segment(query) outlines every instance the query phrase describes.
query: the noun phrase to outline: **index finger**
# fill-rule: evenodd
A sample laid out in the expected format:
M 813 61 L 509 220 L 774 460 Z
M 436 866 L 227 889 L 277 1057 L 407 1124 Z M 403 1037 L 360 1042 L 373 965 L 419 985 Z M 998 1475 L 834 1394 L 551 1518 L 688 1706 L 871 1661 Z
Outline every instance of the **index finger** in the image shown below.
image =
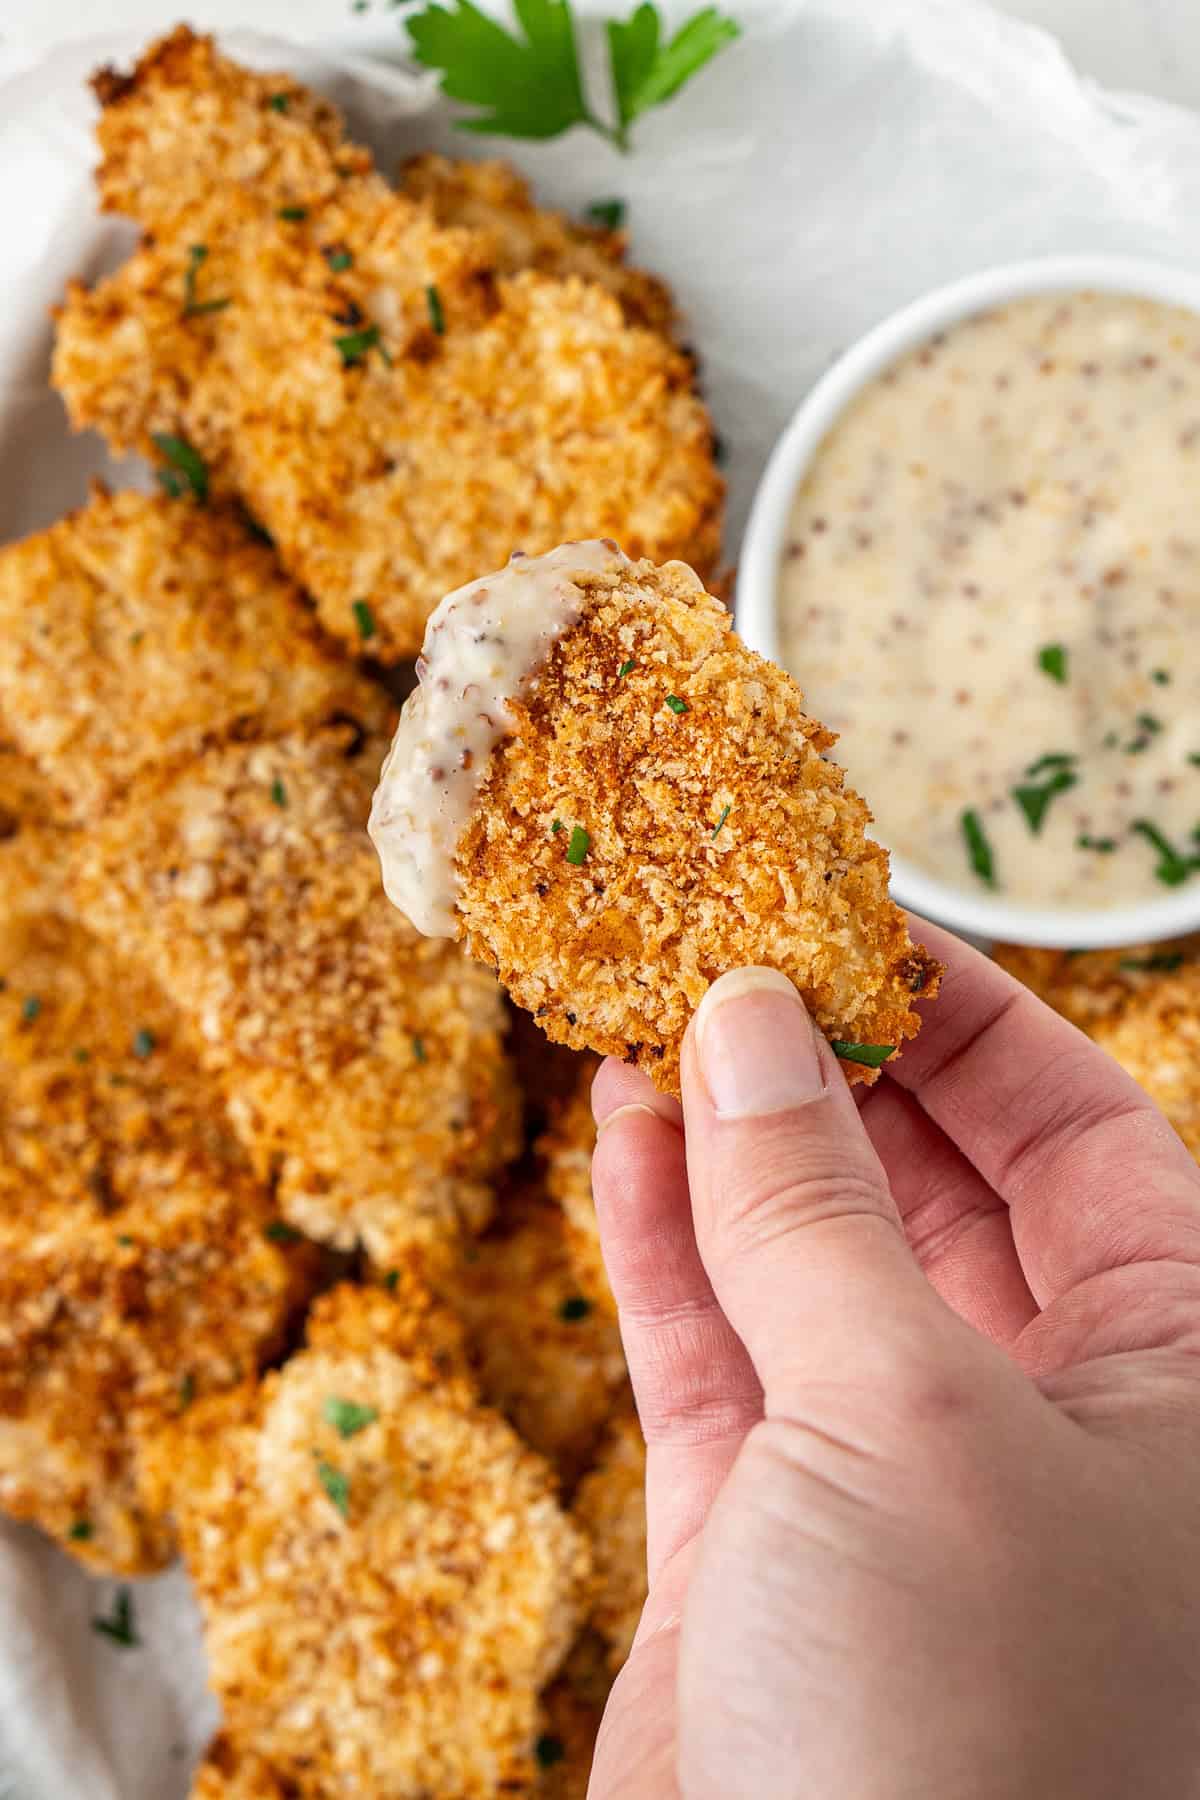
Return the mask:
M 1200 1266 L 1200 1169 L 1151 1099 L 1109 1056 L 986 957 L 942 930 L 914 920 L 921 938 L 947 967 L 938 1000 L 926 1010 L 921 1032 L 887 1073 L 914 1096 L 1009 1206 L 1014 1242 L 1032 1291 L 1040 1306 L 1104 1270 L 1161 1259 Z

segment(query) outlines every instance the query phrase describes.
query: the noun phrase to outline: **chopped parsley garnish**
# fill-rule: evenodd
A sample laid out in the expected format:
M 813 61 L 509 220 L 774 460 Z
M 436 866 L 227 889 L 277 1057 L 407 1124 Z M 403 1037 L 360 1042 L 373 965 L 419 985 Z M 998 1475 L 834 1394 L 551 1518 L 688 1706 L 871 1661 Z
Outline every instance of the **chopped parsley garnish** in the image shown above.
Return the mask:
M 334 343 L 342 358 L 344 367 L 351 367 L 363 361 L 370 349 L 379 346 L 382 351 L 380 328 L 376 323 L 359 330 L 336 337 Z
M 1188 761 L 1190 765 L 1200 767 L 1200 752 L 1188 753 Z
M 179 1406 L 181 1411 L 187 1410 L 191 1405 L 195 1397 L 195 1377 L 189 1370 L 181 1379 L 179 1384 L 178 1395 Z
M 1039 786 L 1030 785 L 1020 786 L 1012 790 L 1013 797 L 1024 813 L 1031 832 L 1035 835 L 1040 833 L 1050 802 L 1057 794 L 1067 791 L 1076 785 L 1078 776 L 1071 766 L 1060 766 L 1055 768 L 1046 781 Z
M 277 1220 L 269 1223 L 265 1228 L 264 1234 L 270 1241 L 281 1244 L 290 1244 L 300 1241 L 301 1233 L 282 1220 Z
M 290 205 L 278 209 L 277 216 L 282 220 L 288 222 L 300 222 L 308 218 L 308 207 L 299 205 Z
M 90 1520 L 83 1517 L 72 1522 L 68 1531 L 68 1537 L 73 1541 L 83 1542 L 91 1539 L 94 1534 L 94 1528 Z
M 230 300 L 228 296 L 201 301 L 196 297 L 196 282 L 199 269 L 208 256 L 208 247 L 204 244 L 195 244 L 189 247 L 189 262 L 184 277 L 184 299 L 183 314 L 185 318 L 215 313 L 228 307 Z
M 353 265 L 353 255 L 344 247 L 339 245 L 326 248 L 324 253 L 329 269 L 334 273 L 340 273 L 345 271 Z
M 399 1269 L 391 1269 L 385 1275 L 383 1279 L 383 1284 L 386 1290 L 394 1293 L 397 1287 L 399 1280 Z
M 129 1588 L 123 1586 L 117 1590 L 114 1600 L 113 1611 L 109 1617 L 94 1617 L 91 1622 L 92 1630 L 122 1648 L 138 1647 L 141 1641 L 137 1634 L 134 1618 L 132 1596 Z
M 1165 669 L 1159 668 L 1151 671 L 1151 678 L 1154 683 L 1161 686 L 1169 684 L 1170 678 L 1170 673 Z
M 575 1295 L 564 1300 L 559 1308 L 559 1318 L 565 1322 L 577 1322 L 588 1316 L 592 1309 L 590 1301 L 580 1295 Z
M 1157 734 L 1163 729 L 1162 722 L 1153 715 L 1144 712 L 1137 715 L 1136 723 L 1142 731 L 1152 734 Z
M 719 835 L 730 815 L 732 809 L 731 804 L 726 804 L 711 832 L 711 837 L 714 841 Z
M 573 866 L 582 866 L 586 859 L 590 846 L 590 837 L 586 830 L 578 826 L 572 828 L 566 854 L 566 861 Z
M 894 1054 L 896 1045 L 866 1044 L 840 1040 L 831 1040 L 831 1047 L 840 1059 L 872 1068 L 878 1068 Z
M 1027 778 L 1032 779 L 1050 770 L 1069 767 L 1077 760 L 1074 753 L 1047 753 L 1026 768 L 1025 773 Z
M 1111 730 L 1105 734 L 1105 736 L 1102 741 L 1102 748 L 1107 749 L 1115 749 L 1119 742 L 1119 735 L 1115 730 Z
M 960 826 L 967 848 L 971 867 L 974 873 L 990 888 L 996 885 L 993 853 L 978 814 L 974 809 L 968 809 L 961 814 Z
M 73 1058 L 76 1063 L 82 1065 L 90 1062 L 90 1051 L 82 1047 L 77 1047 L 73 1052 Z
M 420 65 L 438 71 L 443 95 L 475 106 L 477 112 L 459 122 L 464 129 L 496 135 L 545 140 L 580 125 L 592 129 L 622 151 L 629 149 L 630 126 L 641 114 L 673 97 L 686 82 L 740 32 L 736 23 L 708 4 L 687 18 L 669 40 L 663 41 L 661 16 L 651 0 L 640 0 L 627 20 L 608 20 L 606 30 L 614 122 L 610 123 L 593 112 L 584 91 L 576 43 L 575 23 L 569 0 L 515 0 L 516 28 L 512 33 L 471 0 L 431 0 L 406 20 L 413 56 Z
M 281 778 L 277 777 L 272 782 L 270 793 L 271 800 L 278 808 L 286 808 L 288 804 L 287 788 Z
M 686 713 L 689 709 L 687 702 L 678 696 L 670 693 L 666 698 L 666 704 L 671 711 L 678 716 Z
M 633 670 L 636 666 L 634 660 L 630 659 L 621 664 L 618 670 L 618 680 L 624 680 Z
M 40 996 L 32 994 L 25 998 L 21 1008 L 22 1018 L 28 1022 L 34 1022 L 38 1017 L 42 1009 L 42 1002 Z
M 560 834 L 565 828 L 561 820 L 555 819 L 552 823 L 550 832 L 554 835 Z
M 1038 653 L 1037 662 L 1041 671 L 1060 684 L 1066 684 L 1068 677 L 1068 652 L 1063 644 L 1050 644 L 1042 647 Z
M 133 1055 L 142 1060 L 147 1059 L 153 1052 L 156 1047 L 156 1039 L 152 1031 L 147 1028 L 143 1027 L 137 1030 L 132 1041 Z
M 286 93 L 280 92 L 270 96 L 268 103 L 271 110 L 280 113 L 285 113 L 289 110 L 290 96 Z
M 610 231 L 619 230 L 623 225 L 626 215 L 626 202 L 617 198 L 594 201 L 587 206 L 586 215 L 589 221 Z
M 187 487 L 198 504 L 205 504 L 208 498 L 208 471 L 202 457 L 186 439 L 172 434 L 156 433 L 151 435 L 154 444 L 169 466 L 158 471 L 158 480 L 172 498 L 179 498 Z
M 425 293 L 430 320 L 433 331 L 439 336 L 444 335 L 445 329 L 445 317 L 439 289 L 433 284 L 426 286 Z
M 1131 829 L 1144 837 L 1159 852 L 1159 861 L 1154 870 L 1156 878 L 1166 886 L 1180 886 L 1196 868 L 1200 868 L 1200 858 L 1180 854 L 1160 830 L 1151 822 L 1144 820 L 1133 821 Z
M 135 1241 L 133 1237 L 125 1233 L 117 1234 L 116 1243 L 121 1247 L 133 1247 Z
M 1076 839 L 1076 848 L 1107 854 L 1115 852 L 1117 848 L 1116 840 L 1108 837 L 1097 838 L 1087 834 L 1080 834 Z
M 554 1766 L 563 1761 L 565 1756 L 565 1748 L 561 1739 L 549 1734 L 544 1734 L 537 1739 L 535 1746 L 535 1757 L 540 1767 L 547 1768 Z
M 334 1396 L 328 1396 L 323 1403 L 322 1414 L 326 1422 L 332 1426 L 342 1439 L 350 1439 L 378 1418 L 378 1409 L 372 1406 L 366 1406 Z
M 352 612 L 360 637 L 365 641 L 373 637 L 376 632 L 376 622 L 370 605 L 364 600 L 359 599 L 352 603 Z
M 1124 971 L 1173 972 L 1179 969 L 1185 960 L 1182 952 L 1164 952 L 1152 954 L 1141 958 L 1127 958 L 1120 961 L 1119 968 Z
M 319 1481 L 327 1496 L 344 1519 L 349 1518 L 349 1481 L 346 1475 L 318 1455 L 316 1470 Z
M 423 1064 L 428 1060 L 423 1038 L 418 1035 L 414 1035 L 411 1040 L 414 1057 L 418 1063 Z

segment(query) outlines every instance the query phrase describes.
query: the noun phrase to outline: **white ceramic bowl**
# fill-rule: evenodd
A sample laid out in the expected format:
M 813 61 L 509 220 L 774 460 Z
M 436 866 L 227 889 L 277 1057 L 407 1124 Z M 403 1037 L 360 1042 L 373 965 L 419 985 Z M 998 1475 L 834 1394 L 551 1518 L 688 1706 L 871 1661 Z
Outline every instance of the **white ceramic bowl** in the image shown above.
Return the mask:
M 991 306 L 1032 295 L 1085 290 L 1124 293 L 1200 310 L 1200 275 L 1138 259 L 1099 255 L 1044 259 L 995 267 L 932 291 L 884 320 L 853 345 L 811 389 L 776 445 L 756 493 L 740 561 L 736 601 L 738 630 L 746 642 L 765 656 L 778 661 L 777 590 L 780 562 L 795 492 L 820 442 L 862 388 L 899 358 L 938 331 Z M 1075 910 L 1012 904 L 999 897 L 948 884 L 892 852 L 892 892 L 899 903 L 964 934 L 1032 945 L 1090 948 L 1157 940 L 1200 929 L 1200 878 L 1169 895 L 1142 903 L 1103 909 Z M 803 688 L 803 668 L 795 671 Z

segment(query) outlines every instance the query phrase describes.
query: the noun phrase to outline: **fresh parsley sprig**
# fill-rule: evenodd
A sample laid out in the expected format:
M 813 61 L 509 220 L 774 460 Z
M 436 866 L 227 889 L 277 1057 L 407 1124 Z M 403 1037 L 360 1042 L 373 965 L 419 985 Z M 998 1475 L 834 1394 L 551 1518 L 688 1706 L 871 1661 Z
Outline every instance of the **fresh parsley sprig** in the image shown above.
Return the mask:
M 631 125 L 644 113 L 670 99 L 725 46 L 740 35 L 740 27 L 711 4 L 693 13 L 669 38 L 664 36 L 662 17 L 652 0 L 641 0 L 627 20 L 608 20 L 606 31 L 614 119 L 604 120 L 589 104 L 580 68 L 571 0 L 512 0 L 516 29 L 511 32 L 469 0 L 432 0 L 405 20 L 416 62 L 439 73 L 442 94 L 479 109 L 459 123 L 464 130 L 544 141 L 579 125 L 593 130 L 621 151 L 629 150 Z

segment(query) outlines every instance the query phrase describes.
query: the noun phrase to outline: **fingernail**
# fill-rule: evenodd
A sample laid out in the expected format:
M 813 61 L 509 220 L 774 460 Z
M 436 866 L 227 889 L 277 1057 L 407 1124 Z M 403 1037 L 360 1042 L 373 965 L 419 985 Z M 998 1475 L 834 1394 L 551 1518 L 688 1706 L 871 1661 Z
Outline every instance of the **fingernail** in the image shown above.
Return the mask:
M 735 1120 L 766 1116 L 810 1103 L 827 1091 L 814 1025 L 795 987 L 784 975 L 772 969 L 750 968 L 725 974 L 708 990 L 697 1011 L 693 1030 L 701 1071 L 718 1118 Z
M 617 1107 L 599 1122 L 597 1128 L 597 1139 L 617 1122 L 634 1115 L 652 1118 L 660 1118 L 678 1128 L 679 1123 L 678 1116 L 666 1110 L 660 1111 L 655 1106 L 639 1103 L 627 1103 Z

